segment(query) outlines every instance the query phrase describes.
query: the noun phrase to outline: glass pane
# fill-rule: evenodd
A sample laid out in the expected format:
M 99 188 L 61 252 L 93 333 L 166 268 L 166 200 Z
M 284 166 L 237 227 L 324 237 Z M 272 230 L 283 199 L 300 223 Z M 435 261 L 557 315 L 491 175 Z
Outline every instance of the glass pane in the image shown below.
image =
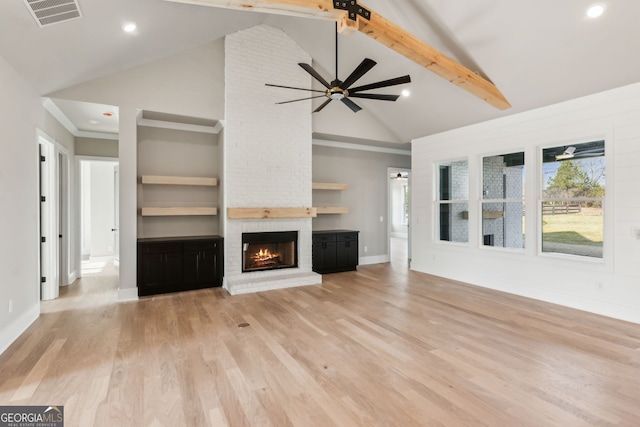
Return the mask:
M 461 161 L 443 163 L 439 165 L 439 200 L 468 200 L 468 163 L 465 159 Z
M 483 199 L 522 199 L 524 192 L 524 181 L 525 175 L 524 156 L 524 152 L 508 154 L 483 158 Z
M 544 202 L 542 206 L 542 251 L 549 253 L 559 253 L 599 258 L 603 257 L 604 222 L 603 217 L 603 207 L 601 201 L 591 201 L 572 204 L 557 202 Z
M 439 206 L 439 239 L 442 241 L 462 242 L 464 243 L 468 242 L 468 203 L 441 203 Z
M 543 149 L 543 198 L 574 198 L 578 197 L 595 198 L 603 198 L 605 193 L 605 170 L 604 141 L 597 141 L 593 142 Z
M 483 245 L 508 248 L 519 249 L 524 248 L 524 235 L 525 225 L 524 204 L 521 202 L 512 202 L 508 203 L 482 203 L 483 219 L 482 225 L 483 239 Z

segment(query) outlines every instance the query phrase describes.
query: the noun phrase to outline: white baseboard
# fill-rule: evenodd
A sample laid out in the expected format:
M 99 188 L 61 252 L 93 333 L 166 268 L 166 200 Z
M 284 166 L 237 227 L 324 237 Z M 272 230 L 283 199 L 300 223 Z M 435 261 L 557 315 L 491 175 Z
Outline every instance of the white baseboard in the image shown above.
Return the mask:
M 77 278 L 77 274 L 76 271 L 73 271 L 69 276 L 67 285 L 66 286 L 73 284 Z
M 36 305 L 20 316 L 0 333 L 0 355 L 40 316 L 40 305 L 39 301 Z
M 377 255 L 379 256 L 374 256 L 360 257 L 359 260 L 359 265 L 370 265 L 375 264 L 386 263 L 390 262 L 390 256 L 388 255 Z
M 119 288 L 118 291 L 118 299 L 117 297 L 118 302 L 138 301 L 138 289 L 139 288 L 136 287 L 132 288 Z

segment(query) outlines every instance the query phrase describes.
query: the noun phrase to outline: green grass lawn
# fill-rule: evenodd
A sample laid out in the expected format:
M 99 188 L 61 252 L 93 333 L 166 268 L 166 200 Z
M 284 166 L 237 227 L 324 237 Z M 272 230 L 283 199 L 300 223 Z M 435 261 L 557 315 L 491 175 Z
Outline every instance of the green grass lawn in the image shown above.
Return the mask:
M 581 213 L 572 214 L 548 215 L 543 215 L 543 241 L 549 242 L 598 246 L 602 246 L 603 240 L 603 218 L 601 209 L 589 209 L 585 208 Z

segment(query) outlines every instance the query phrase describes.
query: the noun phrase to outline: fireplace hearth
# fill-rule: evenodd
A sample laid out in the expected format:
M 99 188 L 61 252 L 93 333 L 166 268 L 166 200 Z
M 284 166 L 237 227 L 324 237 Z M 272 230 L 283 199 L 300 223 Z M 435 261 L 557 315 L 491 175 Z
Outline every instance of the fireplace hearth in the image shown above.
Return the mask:
M 247 233 L 242 233 L 242 273 L 249 272 L 271 270 L 287 268 L 298 268 L 298 251 L 297 247 L 298 237 L 298 231 L 287 231 L 285 232 L 269 232 Z

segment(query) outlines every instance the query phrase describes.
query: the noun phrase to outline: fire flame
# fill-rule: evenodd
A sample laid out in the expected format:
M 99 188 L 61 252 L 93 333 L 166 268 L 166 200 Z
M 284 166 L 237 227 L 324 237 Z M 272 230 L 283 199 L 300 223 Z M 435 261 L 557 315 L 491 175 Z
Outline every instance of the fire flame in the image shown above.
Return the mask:
M 269 249 L 260 249 L 253 257 L 255 260 L 260 261 L 266 261 L 275 258 L 279 257 L 281 255 L 278 253 L 274 253 L 272 254 Z

